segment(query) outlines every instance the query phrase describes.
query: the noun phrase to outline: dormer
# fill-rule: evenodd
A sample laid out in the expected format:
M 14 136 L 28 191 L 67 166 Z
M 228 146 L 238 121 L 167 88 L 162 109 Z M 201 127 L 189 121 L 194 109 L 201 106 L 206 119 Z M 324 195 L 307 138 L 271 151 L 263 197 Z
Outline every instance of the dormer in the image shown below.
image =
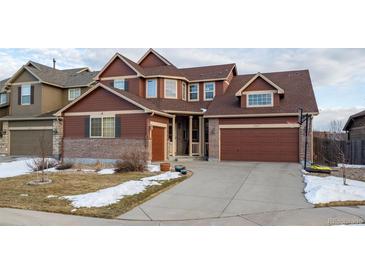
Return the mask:
M 145 68 L 152 67 L 165 66 L 169 66 L 174 65 L 168 61 L 168 60 L 151 48 L 142 56 L 138 62 L 138 65 Z
M 275 107 L 279 106 L 280 102 L 280 98 L 284 96 L 284 90 L 268 78 L 260 73 L 258 73 L 250 79 L 235 95 L 240 98 L 240 104 L 242 108 L 247 108 L 270 107 Z

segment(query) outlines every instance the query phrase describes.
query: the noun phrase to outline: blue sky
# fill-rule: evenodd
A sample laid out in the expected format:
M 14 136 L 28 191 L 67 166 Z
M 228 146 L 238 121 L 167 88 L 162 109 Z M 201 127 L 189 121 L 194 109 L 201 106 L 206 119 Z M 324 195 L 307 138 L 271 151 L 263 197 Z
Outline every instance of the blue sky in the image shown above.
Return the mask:
M 349 115 L 365 109 L 365 49 L 191 49 L 157 49 L 155 49 L 178 67 L 185 67 L 229 63 L 236 63 L 239 74 L 250 73 L 301 69 L 309 69 L 310 71 L 317 100 L 321 113 L 315 120 L 314 125 L 316 129 L 327 129 L 331 120 L 336 119 L 345 121 Z M 100 69 L 116 51 L 117 51 L 136 61 L 142 56 L 147 49 L 127 49 L 117 48 L 99 49 L 95 48 L 83 49 L 64 48 L 60 49 L 0 49 L 0 79 L 11 76 L 18 68 L 29 60 L 33 60 L 48 65 L 52 66 L 52 58 L 56 58 L 58 68 L 80 67 L 87 66 L 95 70 Z

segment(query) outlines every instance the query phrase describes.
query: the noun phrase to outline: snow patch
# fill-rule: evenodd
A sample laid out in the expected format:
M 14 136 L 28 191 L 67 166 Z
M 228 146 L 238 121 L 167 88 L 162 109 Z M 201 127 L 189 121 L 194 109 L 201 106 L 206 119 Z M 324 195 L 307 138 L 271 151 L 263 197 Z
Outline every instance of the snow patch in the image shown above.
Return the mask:
M 26 194 L 20 194 L 21 197 L 28 197 L 30 195 Z
M 59 196 L 56 195 L 48 195 L 47 198 L 55 198 Z
M 118 202 L 126 196 L 138 194 L 144 191 L 147 187 L 162 184 L 158 181 L 166 181 L 177 178 L 181 176 L 178 172 L 167 172 L 160 175 L 142 178 L 141 180 L 134 180 L 128 181 L 116 186 L 100 190 L 95 192 L 78 195 L 66 196 L 62 197 L 72 202 L 72 206 L 76 208 L 85 207 L 89 208 L 92 207 L 101 207 L 113 204 Z
M 365 165 L 356 165 L 346 164 L 344 165 L 340 163 L 338 165 L 339 169 L 340 168 L 344 166 L 346 168 L 365 168 Z
M 304 175 L 304 181 L 306 184 L 304 191 L 305 191 L 305 196 L 308 201 L 313 204 L 326 203 L 338 201 L 361 201 L 365 200 L 365 182 L 347 179 L 346 182 L 348 185 L 343 185 L 343 179 L 339 177 L 331 176 L 324 177 L 312 176 Z
M 150 172 L 160 172 L 160 167 L 159 165 L 155 165 L 149 164 L 151 165 L 147 165 L 147 170 Z
M 109 169 L 101 169 L 100 171 L 96 172 L 101 175 L 114 174 L 115 172 L 115 170 L 111 168 L 107 168 Z
M 31 159 L 20 159 L 15 161 L 11 162 L 0 163 L 0 178 L 2 178 L 13 177 L 27 174 L 32 172 L 32 170 L 28 167 L 27 163 L 31 163 Z

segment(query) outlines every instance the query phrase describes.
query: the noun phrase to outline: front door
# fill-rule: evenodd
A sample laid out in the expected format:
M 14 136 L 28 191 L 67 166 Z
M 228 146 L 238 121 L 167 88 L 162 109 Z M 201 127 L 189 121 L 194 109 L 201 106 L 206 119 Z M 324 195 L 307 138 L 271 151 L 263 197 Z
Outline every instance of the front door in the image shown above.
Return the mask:
M 152 130 L 152 161 L 164 161 L 165 159 L 165 128 L 162 127 L 158 127 L 154 126 Z

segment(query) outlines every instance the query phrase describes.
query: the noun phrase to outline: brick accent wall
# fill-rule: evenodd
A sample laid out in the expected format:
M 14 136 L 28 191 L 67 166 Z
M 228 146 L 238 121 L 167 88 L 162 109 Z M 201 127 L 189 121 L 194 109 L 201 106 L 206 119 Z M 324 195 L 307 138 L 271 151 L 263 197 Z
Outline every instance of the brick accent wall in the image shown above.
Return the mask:
M 303 123 L 299 129 L 299 159 L 302 164 L 304 163 L 305 147 L 305 131 L 306 123 Z M 308 134 L 307 141 L 308 139 L 307 156 L 307 160 L 308 162 L 312 162 L 313 160 L 313 137 L 312 124 L 313 118 L 312 116 L 308 124 Z
M 4 154 L 8 155 L 9 153 L 9 137 L 8 122 L 3 122 L 3 131 L 7 132 L 0 138 L 0 154 Z
M 209 129 L 209 161 L 218 161 L 219 159 L 219 119 L 209 119 L 208 123 Z
M 105 159 L 120 159 L 121 155 L 126 152 L 132 150 L 139 148 L 146 148 L 146 141 L 143 139 L 78 139 L 64 138 L 64 158 L 82 158 Z

